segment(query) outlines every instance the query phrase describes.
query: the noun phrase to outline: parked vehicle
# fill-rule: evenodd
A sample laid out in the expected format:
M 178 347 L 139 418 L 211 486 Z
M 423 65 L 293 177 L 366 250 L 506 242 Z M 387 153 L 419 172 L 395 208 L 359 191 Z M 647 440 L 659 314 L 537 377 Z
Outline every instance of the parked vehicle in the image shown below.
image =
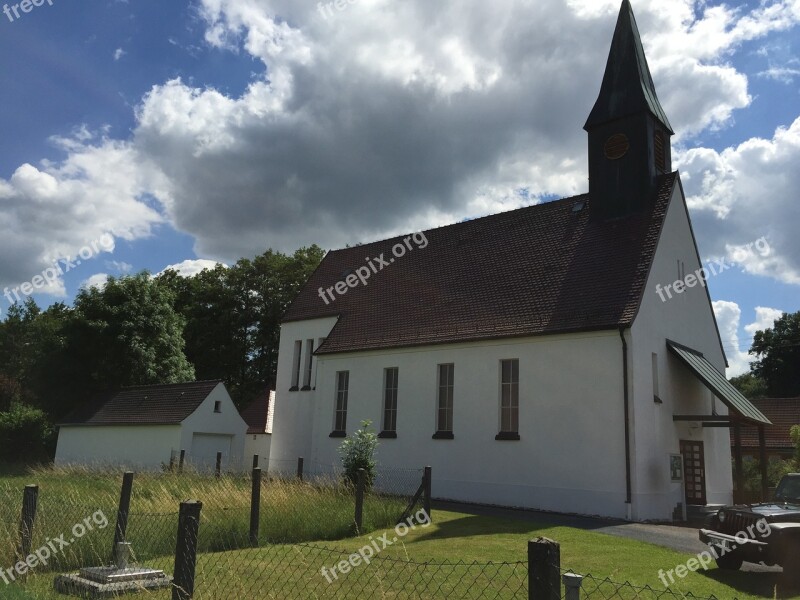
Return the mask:
M 700 530 L 700 540 L 709 545 L 720 569 L 738 570 L 744 561 L 783 566 L 786 573 L 800 574 L 800 473 L 785 475 L 777 488 L 772 502 L 725 507 L 709 518 L 704 529 Z

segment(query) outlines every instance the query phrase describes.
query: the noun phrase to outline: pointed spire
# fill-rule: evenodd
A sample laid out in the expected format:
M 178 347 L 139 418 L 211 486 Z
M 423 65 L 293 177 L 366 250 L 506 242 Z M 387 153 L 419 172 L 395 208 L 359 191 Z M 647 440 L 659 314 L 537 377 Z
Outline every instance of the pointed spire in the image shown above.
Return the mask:
M 584 127 L 587 131 L 593 127 L 617 119 L 644 112 L 648 112 L 665 127 L 670 134 L 674 133 L 665 113 L 658 99 L 647 62 L 633 11 L 629 0 L 623 0 L 615 30 L 600 93 Z

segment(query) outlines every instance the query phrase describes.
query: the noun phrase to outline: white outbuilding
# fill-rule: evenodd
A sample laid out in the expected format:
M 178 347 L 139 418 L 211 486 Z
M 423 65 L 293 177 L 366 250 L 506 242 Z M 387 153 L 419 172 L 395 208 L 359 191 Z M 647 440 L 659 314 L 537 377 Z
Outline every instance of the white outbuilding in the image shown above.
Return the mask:
M 121 466 L 151 469 L 166 466 L 183 451 L 187 462 L 201 468 L 214 467 L 218 453 L 222 453 L 222 466 L 227 469 L 238 469 L 242 464 L 247 425 L 240 415 L 222 382 L 217 380 L 175 384 L 128 387 L 98 396 L 72 413 L 60 424 L 55 462 L 60 465 L 68 464 Z

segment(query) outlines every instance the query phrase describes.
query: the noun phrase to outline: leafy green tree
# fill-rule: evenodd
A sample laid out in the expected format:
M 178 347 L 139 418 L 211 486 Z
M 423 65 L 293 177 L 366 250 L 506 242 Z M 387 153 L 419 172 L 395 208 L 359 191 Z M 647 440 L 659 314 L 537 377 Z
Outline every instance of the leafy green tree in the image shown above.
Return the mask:
M 7 412 L 0 412 L 0 456 L 6 462 L 20 462 L 28 464 L 43 460 L 48 459 L 52 451 L 54 432 L 46 414 L 40 409 L 22 404 L 15 404 Z
M 84 397 L 94 391 L 132 385 L 185 382 L 194 379 L 194 370 L 185 357 L 183 336 L 184 320 L 173 308 L 174 297 L 171 291 L 154 280 L 146 272 L 135 276 L 109 279 L 104 288 L 94 287 L 81 289 L 75 300 L 73 315 L 66 327 L 62 366 L 74 374 L 70 378 L 78 395 Z
M 175 298 L 175 310 L 185 318 L 184 336 L 186 344 L 185 352 L 199 379 L 223 379 L 235 403 L 242 407 L 266 387 L 275 386 L 281 318 L 303 284 L 322 260 L 325 251 L 314 245 L 287 255 L 270 250 L 252 260 L 242 259 L 229 268 L 221 266 L 205 270 L 193 277 L 183 277 L 174 271 L 168 271 L 157 277 L 159 284 L 171 290 Z
M 370 431 L 371 421 L 366 420 L 361 422 L 361 427 L 354 434 L 343 441 L 339 449 L 343 464 L 345 480 L 352 485 L 357 485 L 359 469 L 365 469 L 365 482 L 368 489 L 375 479 L 377 463 L 374 455 L 379 443 L 376 432 Z
M 758 360 L 751 365 L 752 373 L 766 383 L 768 394 L 773 397 L 793 397 L 800 396 L 800 341 L 800 311 L 792 314 L 785 313 L 775 322 L 773 327 L 764 331 L 756 332 L 750 351 Z
M 750 372 L 731 378 L 730 383 L 735 387 L 747 398 L 751 400 L 762 398 L 767 396 L 767 387 L 765 382 Z

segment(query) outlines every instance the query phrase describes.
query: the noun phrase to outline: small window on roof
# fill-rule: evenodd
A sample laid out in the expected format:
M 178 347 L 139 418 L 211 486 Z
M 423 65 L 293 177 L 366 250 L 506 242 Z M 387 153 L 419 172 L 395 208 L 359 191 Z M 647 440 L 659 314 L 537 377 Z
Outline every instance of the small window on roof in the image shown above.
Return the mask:
M 221 401 L 215 401 L 214 404 L 214 412 L 217 413 L 221 413 Z

